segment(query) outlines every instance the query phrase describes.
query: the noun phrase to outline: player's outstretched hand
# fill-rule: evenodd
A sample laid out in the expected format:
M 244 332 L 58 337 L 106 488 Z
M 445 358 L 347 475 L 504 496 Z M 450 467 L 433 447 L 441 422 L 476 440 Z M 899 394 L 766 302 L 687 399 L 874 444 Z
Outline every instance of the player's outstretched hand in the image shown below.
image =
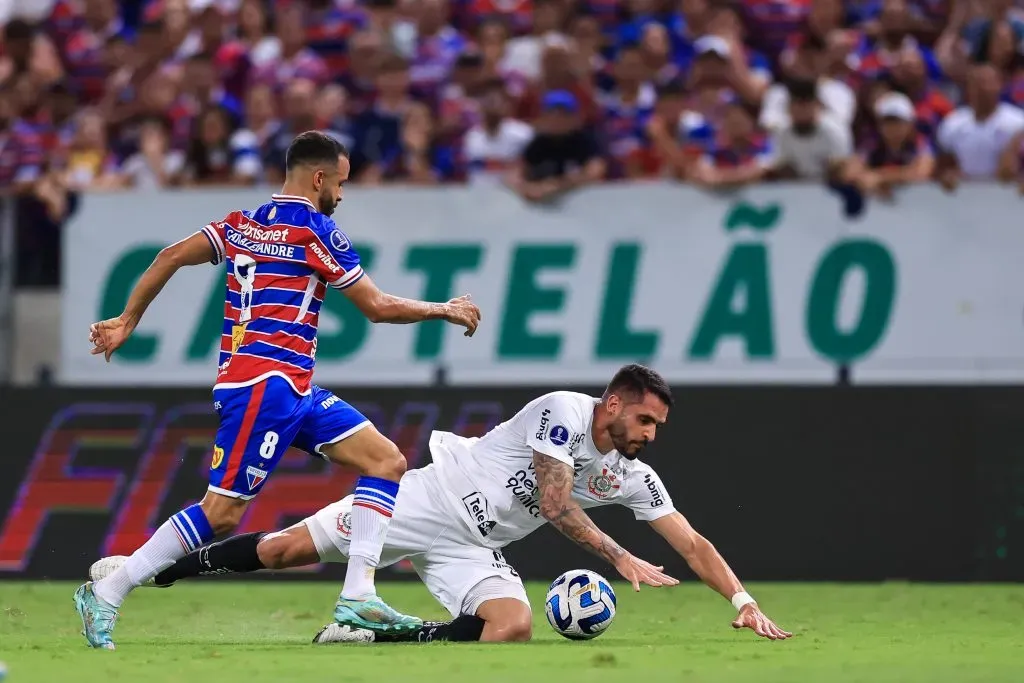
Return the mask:
M 640 591 L 640 584 L 656 587 L 678 585 L 678 580 L 664 573 L 662 566 L 655 566 L 627 552 L 615 562 L 615 566 L 621 575 L 632 584 L 634 591 Z
M 467 294 L 451 300 L 447 303 L 447 312 L 445 319 L 450 323 L 462 326 L 466 328 L 465 336 L 470 337 L 475 333 L 481 318 L 481 313 L 479 309 L 471 300 L 471 296 Z
M 95 346 L 91 351 L 92 355 L 103 354 L 108 363 L 112 355 L 130 336 L 132 329 L 124 320 L 119 317 L 95 323 L 90 326 L 90 332 L 89 341 Z
M 739 614 L 732 624 L 735 629 L 748 628 L 752 630 L 759 636 L 772 640 L 782 640 L 791 637 L 792 633 L 783 630 L 764 614 L 759 609 L 755 604 L 747 604 L 741 609 Z

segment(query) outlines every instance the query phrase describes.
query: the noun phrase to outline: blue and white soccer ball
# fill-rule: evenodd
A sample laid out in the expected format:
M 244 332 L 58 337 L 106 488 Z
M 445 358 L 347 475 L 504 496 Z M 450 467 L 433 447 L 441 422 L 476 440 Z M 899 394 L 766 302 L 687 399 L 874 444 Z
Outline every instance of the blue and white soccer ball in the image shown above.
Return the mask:
M 598 574 L 588 570 L 571 570 L 558 577 L 550 586 L 546 597 L 545 610 L 548 621 L 554 630 L 564 637 L 575 640 L 585 640 L 594 638 L 602 633 L 612 624 L 616 611 L 616 596 L 608 581 Z

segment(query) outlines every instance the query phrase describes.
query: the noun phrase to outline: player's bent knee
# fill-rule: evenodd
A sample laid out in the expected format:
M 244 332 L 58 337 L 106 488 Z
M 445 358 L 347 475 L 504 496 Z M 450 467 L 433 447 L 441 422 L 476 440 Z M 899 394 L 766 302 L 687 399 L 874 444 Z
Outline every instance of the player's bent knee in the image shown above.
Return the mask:
M 257 546 L 257 553 L 262 564 L 269 569 L 283 569 L 319 563 L 320 557 L 312 538 L 303 526 L 297 525 L 285 531 L 272 533 L 262 538 Z
M 528 614 L 524 616 L 522 615 L 510 616 L 496 622 L 488 622 L 487 626 L 492 635 L 494 642 L 526 642 L 531 640 L 532 636 L 532 620 Z
M 247 508 L 248 501 L 221 495 L 209 491 L 204 497 L 200 504 L 207 519 L 215 535 L 219 536 L 234 531 L 239 524 Z

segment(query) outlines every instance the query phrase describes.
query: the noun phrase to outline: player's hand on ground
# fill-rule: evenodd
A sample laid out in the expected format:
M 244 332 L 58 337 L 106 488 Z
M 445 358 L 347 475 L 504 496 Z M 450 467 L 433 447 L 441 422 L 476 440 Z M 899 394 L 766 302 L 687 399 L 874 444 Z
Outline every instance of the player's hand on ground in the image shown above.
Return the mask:
M 756 604 L 748 604 L 741 609 L 739 614 L 732 624 L 735 629 L 748 628 L 752 630 L 759 636 L 773 640 L 780 640 L 790 638 L 793 634 L 783 630 L 764 614 L 760 611 Z
M 466 328 L 465 336 L 470 337 L 475 333 L 481 318 L 481 314 L 480 310 L 471 300 L 471 296 L 467 294 L 451 300 L 447 303 L 447 310 L 445 319 L 449 322 Z
M 640 591 L 640 584 L 644 584 L 652 587 L 671 586 L 679 584 L 678 580 L 664 573 L 662 566 L 656 566 L 634 556 L 627 552 L 615 562 L 615 566 L 621 575 L 632 584 L 634 591 Z
M 95 323 L 90 326 L 89 342 L 93 344 L 92 355 L 103 354 L 108 363 L 114 351 L 121 347 L 130 335 L 132 330 L 124 320 L 119 317 Z

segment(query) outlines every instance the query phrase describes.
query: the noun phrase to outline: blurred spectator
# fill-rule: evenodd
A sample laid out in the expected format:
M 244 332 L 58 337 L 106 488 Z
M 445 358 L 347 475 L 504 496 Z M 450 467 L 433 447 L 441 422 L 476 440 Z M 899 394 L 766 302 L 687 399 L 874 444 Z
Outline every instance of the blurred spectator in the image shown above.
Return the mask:
M 354 118 L 352 124 L 351 175 L 358 181 L 366 174 L 365 181 L 378 181 L 388 176 L 387 169 L 396 166 L 402 151 L 401 128 L 402 117 L 411 104 L 409 71 L 408 66 L 400 56 L 391 54 L 382 61 L 376 83 L 378 94 L 374 105 Z
M 583 125 L 579 103 L 572 92 L 557 89 L 544 95 L 541 105 L 542 114 L 537 123 L 536 134 L 524 150 L 521 164 L 512 181 L 513 188 L 524 198 L 530 201 L 548 201 L 574 189 L 597 182 L 604 177 L 606 166 L 595 138 Z
M 139 151 L 128 158 L 121 168 L 124 183 L 128 186 L 140 190 L 149 191 L 169 187 L 183 170 L 185 156 L 181 151 L 170 149 L 170 137 L 168 124 L 157 116 L 141 122 L 139 132 Z
M 740 6 L 743 12 L 743 19 L 748 28 L 752 45 L 773 59 L 777 58 L 786 45 L 788 38 L 802 27 L 810 11 L 812 0 L 741 0 Z
M 861 177 L 862 188 L 867 192 L 888 196 L 893 188 L 899 185 L 924 182 L 932 178 L 935 168 L 935 159 L 930 142 L 916 127 L 917 115 L 912 101 L 903 94 L 892 92 L 879 97 L 875 107 L 879 135 L 876 142 L 867 146 L 862 152 L 862 160 L 867 170 Z
M 235 173 L 240 160 L 231 145 L 233 125 L 230 113 L 221 107 L 211 106 L 203 111 L 194 123 L 196 127 L 186 154 L 181 179 L 184 184 L 195 186 L 240 184 L 247 178 L 246 173 Z
M 104 47 L 107 42 L 122 33 L 125 29 L 116 0 L 91 0 L 83 5 L 82 23 L 78 29 L 73 31 L 61 42 L 63 58 L 68 67 L 69 75 L 81 99 L 87 103 L 97 103 L 103 94 L 108 72 L 104 57 Z
M 546 47 L 554 44 L 565 45 L 566 36 L 561 31 L 565 18 L 563 6 L 558 0 L 533 0 L 532 26 L 529 34 L 511 39 L 507 45 L 504 63 L 506 69 L 520 74 L 527 79 L 534 80 L 541 76 L 543 54 Z
M 890 80 L 893 86 L 911 99 L 915 108 L 918 130 L 927 136 L 929 140 L 933 140 L 939 124 L 954 108 L 952 102 L 929 78 L 922 54 L 917 50 L 905 50 L 900 53 L 892 66 L 890 73 Z
M 383 38 L 377 30 L 365 30 L 354 34 L 350 42 L 350 59 L 348 72 L 341 75 L 336 80 L 346 88 L 348 113 L 353 116 L 368 110 L 373 104 L 376 97 L 377 80 L 380 66 L 385 55 Z
M 774 155 L 771 171 L 775 177 L 786 178 L 825 180 L 832 182 L 845 182 L 851 179 L 853 148 L 851 130 L 845 128 L 832 117 L 822 115 L 824 107 L 819 96 L 818 84 L 813 81 L 794 80 L 788 86 L 788 102 L 789 110 L 786 125 L 775 130 L 773 139 Z
M 264 64 L 253 71 L 252 79 L 256 82 L 267 83 L 279 89 L 296 79 L 308 80 L 319 86 L 327 82 L 329 74 L 326 64 L 306 43 L 306 28 L 302 4 L 292 4 L 276 14 L 276 51 Z
M 693 145 L 688 138 L 686 124 L 687 118 L 693 118 L 686 110 L 686 91 L 681 81 L 675 80 L 658 86 L 656 90 L 657 97 L 654 111 L 645 124 L 645 135 L 651 146 L 646 151 L 646 166 L 653 171 L 659 171 L 665 176 L 682 179 L 687 173 L 690 157 L 698 157 L 704 153 L 705 141 L 701 141 L 698 145 Z
M 120 186 L 117 160 L 109 148 L 107 137 L 106 125 L 100 113 L 94 109 L 87 109 L 79 112 L 75 119 L 74 137 L 71 141 L 66 163 L 67 186 L 76 190 L 96 190 L 113 189 Z
M 722 128 L 706 153 L 697 161 L 691 178 L 697 183 L 709 187 L 735 187 L 757 182 L 763 179 L 772 166 L 773 162 L 770 138 L 763 132 L 757 129 L 755 116 L 740 98 L 735 98 L 726 105 Z
M 682 71 L 677 63 L 672 61 L 672 47 L 668 29 L 662 24 L 651 22 L 644 27 L 640 45 L 642 57 L 651 79 L 654 84 L 661 84 L 678 78 L 682 75 Z
M 449 13 L 449 0 L 418 0 L 417 35 L 416 48 L 409 73 L 411 91 L 418 98 L 431 103 L 436 102 L 441 85 L 447 81 L 458 57 L 466 47 L 466 41 L 452 26 L 448 25 Z
M 972 66 L 968 74 L 967 91 L 967 104 L 955 110 L 939 126 L 937 137 L 941 153 L 939 161 L 939 180 L 946 189 L 953 190 L 961 179 L 992 179 L 996 177 L 1005 150 L 1012 149 L 1009 144 L 1024 128 L 1024 111 L 1012 105 L 999 100 L 1002 87 L 1002 75 L 992 64 L 983 63 Z
M 479 103 L 482 121 L 467 132 L 465 137 L 463 155 L 468 168 L 468 178 L 471 183 L 495 182 L 501 179 L 512 169 L 533 136 L 533 130 L 528 124 L 510 117 L 510 103 L 502 81 L 498 79 L 490 81 L 482 86 L 479 98 Z
M 3 51 L 0 55 L 0 83 L 5 83 L 15 76 L 28 71 L 33 45 L 37 35 L 37 31 L 33 25 L 17 18 L 4 26 L 3 33 Z
M 604 145 L 610 157 L 610 178 L 638 177 L 645 174 L 643 155 L 645 121 L 653 112 L 657 96 L 653 85 L 645 79 L 648 75 L 639 46 L 629 45 L 620 47 L 614 68 L 615 89 L 611 92 L 601 95 L 599 99 L 601 105 L 604 137 Z
M 368 15 L 353 3 L 340 3 L 333 0 L 307 0 L 308 5 L 305 20 L 305 37 L 308 47 L 322 60 L 330 74 L 343 73 L 349 66 L 348 44 L 350 35 L 368 25 Z
M 316 105 L 317 87 L 312 81 L 305 79 L 296 79 L 288 84 L 283 95 L 283 118 L 280 124 L 275 126 L 270 137 L 263 145 L 263 165 L 266 183 L 277 184 L 283 181 L 287 149 L 294 137 L 304 131 L 315 129 L 317 124 L 316 113 Z M 343 142 L 342 134 L 329 128 L 326 132 Z
M 815 81 L 825 118 L 832 118 L 838 126 L 844 128 L 851 126 L 856 112 L 856 96 L 853 90 L 845 83 L 828 75 L 831 61 L 835 55 L 830 55 L 828 43 L 814 37 L 808 37 L 796 50 L 792 63 L 784 65 L 783 69 L 789 80 Z M 785 84 L 779 83 L 768 88 L 763 99 L 760 120 L 760 125 L 768 131 L 785 129 L 789 123 L 789 90 Z
M 578 104 L 583 121 L 588 125 L 594 125 L 598 119 L 598 107 L 594 97 L 592 84 L 580 78 L 581 74 L 577 72 L 577 67 L 572 60 L 572 52 L 567 40 L 562 38 L 550 38 L 543 50 L 541 60 L 541 75 L 530 87 L 520 101 L 518 109 L 518 118 L 528 121 L 536 119 L 541 113 L 543 96 L 550 91 L 569 91 Z

